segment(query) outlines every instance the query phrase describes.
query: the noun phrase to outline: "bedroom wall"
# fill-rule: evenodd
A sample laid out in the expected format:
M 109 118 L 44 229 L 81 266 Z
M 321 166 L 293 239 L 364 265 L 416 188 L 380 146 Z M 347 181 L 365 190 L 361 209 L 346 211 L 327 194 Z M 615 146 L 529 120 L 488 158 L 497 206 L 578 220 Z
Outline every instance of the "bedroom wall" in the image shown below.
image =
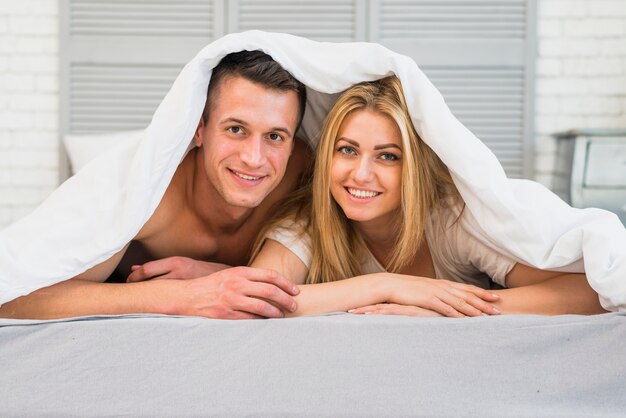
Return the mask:
M 0 0 L 0 229 L 30 212 L 58 185 L 59 153 L 58 116 L 58 0 Z
M 567 155 L 559 155 L 555 141 L 550 135 L 555 132 L 578 128 L 626 128 L 626 0 L 538 0 L 538 53 L 536 65 L 536 96 L 535 121 L 536 143 L 535 178 L 561 196 L 567 196 L 568 178 Z
M 563 196 L 566 177 L 551 133 L 572 128 L 594 128 L 626 127 L 626 10 L 623 0 L 538 0 L 538 49 L 536 83 L 536 158 L 535 165 L 536 179 Z M 0 0 L 0 229 L 30 212 L 57 186 L 59 174 L 58 35 L 58 0 Z

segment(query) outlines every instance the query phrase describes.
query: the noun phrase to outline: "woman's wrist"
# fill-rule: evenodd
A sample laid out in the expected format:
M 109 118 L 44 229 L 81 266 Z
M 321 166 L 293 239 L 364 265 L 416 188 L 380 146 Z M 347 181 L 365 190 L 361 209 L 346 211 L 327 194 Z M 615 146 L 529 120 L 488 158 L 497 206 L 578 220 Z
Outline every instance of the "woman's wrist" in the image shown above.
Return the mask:
M 375 287 L 377 290 L 377 294 L 378 298 L 382 303 L 387 302 L 392 302 L 400 284 L 399 279 L 397 274 L 396 274 L 386 272 L 377 274 L 372 278 L 375 279 Z

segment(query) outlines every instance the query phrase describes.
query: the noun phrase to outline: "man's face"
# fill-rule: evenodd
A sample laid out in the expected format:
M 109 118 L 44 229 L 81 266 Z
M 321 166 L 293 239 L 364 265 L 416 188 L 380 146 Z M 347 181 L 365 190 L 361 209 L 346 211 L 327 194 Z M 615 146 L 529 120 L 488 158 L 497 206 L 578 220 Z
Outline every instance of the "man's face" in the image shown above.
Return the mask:
M 265 198 L 282 180 L 293 148 L 295 131 L 298 117 L 298 97 L 295 91 L 282 91 L 269 89 L 241 77 L 234 76 L 223 78 L 215 92 L 206 124 L 201 121 L 194 139 L 204 157 L 204 170 L 210 184 L 228 205 L 243 208 L 253 208 L 259 205 Z

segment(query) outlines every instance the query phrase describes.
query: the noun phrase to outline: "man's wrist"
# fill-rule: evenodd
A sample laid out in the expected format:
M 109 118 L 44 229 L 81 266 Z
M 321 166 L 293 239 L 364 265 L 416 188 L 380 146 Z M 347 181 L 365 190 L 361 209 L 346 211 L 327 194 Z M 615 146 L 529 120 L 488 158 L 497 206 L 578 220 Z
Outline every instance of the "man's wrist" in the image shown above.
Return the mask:
M 188 280 L 164 279 L 157 279 L 142 283 L 152 288 L 149 294 L 152 294 L 152 309 L 155 313 L 169 315 L 185 315 L 186 309 L 185 310 L 187 300 L 186 293 L 186 285 Z

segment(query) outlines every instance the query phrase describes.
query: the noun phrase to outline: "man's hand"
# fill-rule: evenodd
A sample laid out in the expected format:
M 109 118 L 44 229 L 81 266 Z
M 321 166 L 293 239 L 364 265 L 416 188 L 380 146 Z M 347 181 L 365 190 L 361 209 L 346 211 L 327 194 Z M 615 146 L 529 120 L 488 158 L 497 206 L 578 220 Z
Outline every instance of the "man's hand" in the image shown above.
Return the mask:
M 386 315 L 396 315 L 420 317 L 441 317 L 442 315 L 434 311 L 414 306 L 401 305 L 388 303 L 379 304 L 371 305 L 349 310 L 348 312 L 354 314 L 362 314 L 369 315 L 367 314 Z
M 230 266 L 224 264 L 201 261 L 185 257 L 181 257 L 175 256 L 153 261 L 140 265 L 135 265 L 131 267 L 132 271 L 126 281 L 129 282 L 138 282 L 156 278 L 161 279 L 191 279 L 209 275 L 222 270 L 229 268 Z
M 222 270 L 207 276 L 187 280 L 181 283 L 184 287 L 183 299 L 182 304 L 173 307 L 172 313 L 181 315 L 200 316 L 214 318 L 229 319 L 280 318 L 284 316 L 283 311 L 292 312 L 296 310 L 296 304 L 293 297 L 299 293 L 299 288 L 290 281 L 272 270 L 244 267 L 235 267 Z

